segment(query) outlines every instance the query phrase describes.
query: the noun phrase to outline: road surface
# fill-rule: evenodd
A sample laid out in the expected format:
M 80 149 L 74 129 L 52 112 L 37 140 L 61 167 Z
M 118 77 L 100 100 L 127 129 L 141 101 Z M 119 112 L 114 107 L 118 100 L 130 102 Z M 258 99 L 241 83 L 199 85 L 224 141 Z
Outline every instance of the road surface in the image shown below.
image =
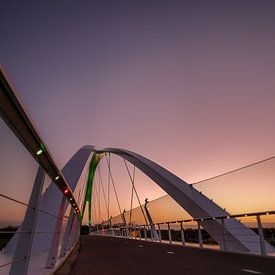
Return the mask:
M 161 275 L 165 274 L 174 275 L 178 274 L 195 275 L 233 275 L 266 274 L 275 275 L 275 258 L 250 255 L 224 252 L 214 250 L 194 248 L 175 245 L 163 244 L 127 239 L 113 237 L 91 236 L 81 236 L 81 247 L 79 256 L 70 274 L 77 275 L 95 274 L 97 275 L 106 274 L 110 275 L 115 274 L 156 274 Z

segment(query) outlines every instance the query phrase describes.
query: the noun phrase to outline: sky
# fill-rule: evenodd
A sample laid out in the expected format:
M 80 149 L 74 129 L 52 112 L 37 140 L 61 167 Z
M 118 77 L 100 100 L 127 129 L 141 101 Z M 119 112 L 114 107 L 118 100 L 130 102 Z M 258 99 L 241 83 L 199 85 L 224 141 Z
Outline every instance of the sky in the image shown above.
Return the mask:
M 58 167 L 62 168 L 75 151 L 85 144 L 92 144 L 99 148 L 108 147 L 122 147 L 144 155 L 157 162 L 188 182 L 198 181 L 274 155 L 275 149 L 274 105 L 275 101 L 275 2 L 266 0 L 198 1 L 61 1 L 1 1 L 0 34 L 0 62 L 17 91 L 18 95 L 57 163 Z M 162 193 L 156 189 L 152 199 Z M 148 187 L 144 192 L 153 191 Z

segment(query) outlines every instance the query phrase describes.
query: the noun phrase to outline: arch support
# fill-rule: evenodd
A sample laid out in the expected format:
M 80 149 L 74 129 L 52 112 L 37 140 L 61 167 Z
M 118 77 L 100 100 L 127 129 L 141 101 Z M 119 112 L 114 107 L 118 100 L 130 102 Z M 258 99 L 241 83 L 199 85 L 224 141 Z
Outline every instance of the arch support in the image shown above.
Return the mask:
M 106 148 L 102 150 L 95 150 L 95 154 L 112 153 L 125 159 L 137 167 L 157 184 L 183 208 L 195 219 L 202 219 L 212 217 L 227 216 L 229 213 L 184 181 L 156 163 L 138 154 L 127 150 L 116 148 Z M 221 247 L 226 247 L 226 250 L 259 253 L 261 252 L 258 235 L 234 218 L 230 218 L 223 221 L 217 219 L 215 220 L 200 221 L 200 225 L 214 238 Z M 275 249 L 265 241 L 267 252 L 274 252 Z

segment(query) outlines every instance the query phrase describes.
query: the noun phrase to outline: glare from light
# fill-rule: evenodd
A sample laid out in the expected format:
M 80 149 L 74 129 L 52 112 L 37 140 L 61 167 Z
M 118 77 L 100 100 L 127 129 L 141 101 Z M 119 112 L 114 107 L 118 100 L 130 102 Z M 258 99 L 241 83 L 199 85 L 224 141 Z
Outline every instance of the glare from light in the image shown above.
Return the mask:
M 36 155 L 38 155 L 42 154 L 43 150 L 41 149 L 39 149 L 36 153 Z

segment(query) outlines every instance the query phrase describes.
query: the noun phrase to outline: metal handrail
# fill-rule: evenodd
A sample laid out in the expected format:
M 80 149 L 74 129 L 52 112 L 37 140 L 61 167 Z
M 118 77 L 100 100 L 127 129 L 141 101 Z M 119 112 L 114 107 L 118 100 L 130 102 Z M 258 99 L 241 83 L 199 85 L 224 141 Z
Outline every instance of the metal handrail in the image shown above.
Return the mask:
M 3 71 L 0 67 L 0 115 L 9 127 L 33 157 L 41 166 L 61 191 L 71 205 L 78 216 L 80 222 L 81 219 L 80 209 L 71 189 L 62 173 L 58 168 L 45 144 L 40 136 L 34 126 L 19 100 L 15 92 Z

